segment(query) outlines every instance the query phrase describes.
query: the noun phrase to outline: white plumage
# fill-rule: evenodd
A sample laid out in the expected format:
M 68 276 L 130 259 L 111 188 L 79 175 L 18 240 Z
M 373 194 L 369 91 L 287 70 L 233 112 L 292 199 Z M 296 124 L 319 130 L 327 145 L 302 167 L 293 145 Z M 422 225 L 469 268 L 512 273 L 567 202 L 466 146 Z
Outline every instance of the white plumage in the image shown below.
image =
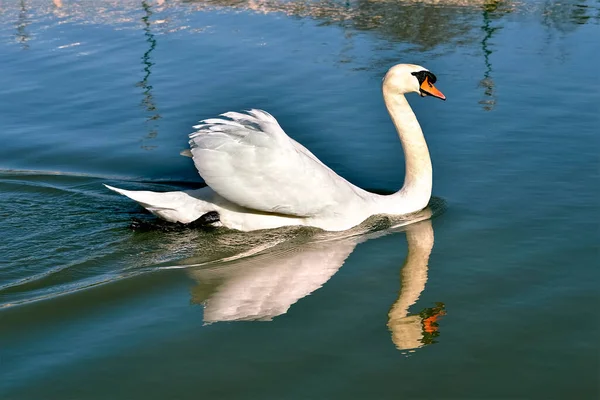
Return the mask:
M 232 202 L 244 207 L 265 212 L 304 217 L 332 214 L 339 205 L 353 200 L 357 196 L 365 197 L 371 194 L 354 186 L 327 167 L 305 148 L 285 134 L 273 116 L 261 110 L 251 110 L 246 114 L 231 112 L 222 115 L 228 119 L 210 119 L 195 127 L 199 130 L 189 137 L 195 166 L 209 187 Z
M 218 211 L 221 225 L 244 231 L 273 228 L 290 225 L 302 225 L 318 227 L 327 230 L 345 230 L 359 224 L 371 215 L 380 214 L 403 215 L 418 211 L 426 206 L 431 194 L 431 164 L 426 144 L 419 125 L 403 94 L 410 92 L 422 93 L 424 67 L 400 63 L 388 71 L 383 85 L 384 99 L 403 145 L 406 161 L 406 175 L 403 189 L 393 195 L 383 196 L 371 193 L 357 187 L 335 173 L 308 150 L 285 133 L 274 117 L 262 110 L 251 110 L 246 113 L 228 112 L 217 118 L 202 120 L 190 137 L 191 154 L 195 165 L 208 187 L 191 191 L 162 193 L 143 191 L 129 191 L 106 186 L 133 199 L 159 217 L 174 222 L 189 223 L 212 211 Z

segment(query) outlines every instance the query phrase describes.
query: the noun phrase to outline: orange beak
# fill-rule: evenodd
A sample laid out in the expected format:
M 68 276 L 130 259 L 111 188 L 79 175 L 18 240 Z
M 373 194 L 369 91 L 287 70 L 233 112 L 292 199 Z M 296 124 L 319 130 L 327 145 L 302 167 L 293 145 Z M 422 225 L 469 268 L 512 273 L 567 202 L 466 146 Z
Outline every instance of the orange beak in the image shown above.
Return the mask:
M 431 83 L 430 82 L 428 77 L 426 77 L 420 87 L 421 92 L 427 95 L 429 95 L 438 98 L 442 100 L 446 100 L 446 98 L 444 94 L 440 91 Z

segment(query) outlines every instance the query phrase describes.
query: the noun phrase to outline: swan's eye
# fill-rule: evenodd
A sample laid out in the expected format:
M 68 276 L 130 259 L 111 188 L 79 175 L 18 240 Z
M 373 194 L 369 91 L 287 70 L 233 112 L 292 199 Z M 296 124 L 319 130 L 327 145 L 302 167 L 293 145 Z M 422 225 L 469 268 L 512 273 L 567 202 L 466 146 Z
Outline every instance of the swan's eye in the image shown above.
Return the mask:
M 433 84 L 437 81 L 437 77 L 432 73 L 428 71 L 422 70 L 424 71 L 421 71 L 410 73 L 418 79 L 420 86 L 424 83 L 426 79 L 431 83 L 429 84 Z

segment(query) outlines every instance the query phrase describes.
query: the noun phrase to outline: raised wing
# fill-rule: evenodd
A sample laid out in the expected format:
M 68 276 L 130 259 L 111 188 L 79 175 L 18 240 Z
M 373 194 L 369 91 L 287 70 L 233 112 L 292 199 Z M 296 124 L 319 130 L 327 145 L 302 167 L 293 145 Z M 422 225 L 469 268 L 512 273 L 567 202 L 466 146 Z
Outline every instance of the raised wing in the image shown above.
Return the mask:
M 193 128 L 198 130 L 190 135 L 190 144 L 194 162 L 201 176 L 215 192 L 232 202 L 247 208 L 265 212 L 308 217 L 327 214 L 332 212 L 341 205 L 368 195 L 365 191 L 354 186 L 327 167 L 305 148 L 290 138 L 282 129 L 272 115 L 260 110 L 251 110 L 246 113 L 229 112 L 221 115 L 226 118 L 206 119 Z

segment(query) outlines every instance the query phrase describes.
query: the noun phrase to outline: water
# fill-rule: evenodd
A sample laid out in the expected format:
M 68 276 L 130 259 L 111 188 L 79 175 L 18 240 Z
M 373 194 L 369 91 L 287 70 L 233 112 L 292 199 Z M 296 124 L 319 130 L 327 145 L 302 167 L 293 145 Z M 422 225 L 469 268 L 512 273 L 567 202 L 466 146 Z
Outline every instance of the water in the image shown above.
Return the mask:
M 19 1 L 0 3 L 0 229 L 3 247 L 0 270 L 0 399 L 267 398 L 598 399 L 598 200 L 600 84 L 597 75 L 600 4 L 591 0 L 557 1 L 292 2 L 264 1 L 115 2 Z M 435 73 L 448 102 L 409 97 L 428 139 L 434 166 L 434 201 L 415 223 L 392 229 L 388 220 L 376 217 L 342 238 L 305 228 L 246 234 L 223 231 L 128 229 L 132 218 L 150 219 L 137 205 L 103 188 L 102 182 L 128 188 L 170 189 L 196 187 L 202 183 L 189 159 L 179 156 L 194 122 L 230 110 L 264 108 L 277 117 L 286 131 L 347 179 L 363 187 L 390 192 L 402 185 L 404 158 L 381 99 L 380 82 L 385 71 L 396 62 L 419 63 Z

